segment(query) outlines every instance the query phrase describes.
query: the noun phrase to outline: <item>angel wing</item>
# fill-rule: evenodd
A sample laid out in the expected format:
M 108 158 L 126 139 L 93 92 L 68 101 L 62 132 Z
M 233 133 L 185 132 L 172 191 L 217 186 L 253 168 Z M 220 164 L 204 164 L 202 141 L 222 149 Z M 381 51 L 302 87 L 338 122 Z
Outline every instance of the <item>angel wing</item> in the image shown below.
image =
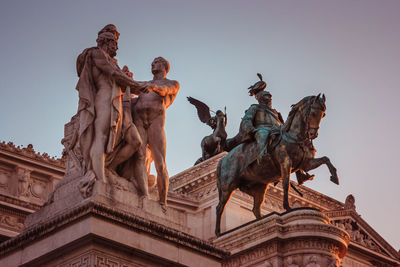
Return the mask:
M 188 101 L 196 107 L 199 119 L 204 123 L 208 124 L 209 125 L 211 117 L 210 110 L 210 108 L 204 103 L 196 99 L 191 97 L 187 97 Z

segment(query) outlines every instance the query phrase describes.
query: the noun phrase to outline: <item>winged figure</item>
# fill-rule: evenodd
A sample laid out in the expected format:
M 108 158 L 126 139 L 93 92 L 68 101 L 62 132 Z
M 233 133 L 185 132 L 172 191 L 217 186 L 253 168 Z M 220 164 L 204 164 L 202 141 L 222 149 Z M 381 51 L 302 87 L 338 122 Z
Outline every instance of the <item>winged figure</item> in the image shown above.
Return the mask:
M 225 129 L 227 122 L 227 117 L 226 112 L 219 111 L 215 112 L 215 116 L 211 116 L 211 112 L 210 108 L 206 104 L 201 101 L 191 97 L 187 97 L 188 101 L 196 107 L 198 116 L 200 121 L 210 126 L 213 130 L 212 134 L 203 138 L 201 142 L 202 153 L 202 157 L 196 161 L 195 165 L 223 151 L 223 147 L 225 143 L 227 136 Z

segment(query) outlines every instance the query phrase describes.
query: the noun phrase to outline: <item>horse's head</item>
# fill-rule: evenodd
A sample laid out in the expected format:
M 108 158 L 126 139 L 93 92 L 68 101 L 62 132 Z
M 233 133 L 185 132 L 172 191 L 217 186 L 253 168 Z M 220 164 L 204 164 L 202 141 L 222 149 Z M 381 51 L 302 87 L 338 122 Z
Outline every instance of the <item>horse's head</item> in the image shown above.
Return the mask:
M 326 108 L 325 103 L 326 99 L 324 93 L 321 98 L 321 94 L 316 95 L 318 96 L 314 96 L 310 97 L 308 104 L 309 104 L 307 111 L 308 114 L 305 116 L 306 130 L 305 135 L 306 133 L 306 138 L 313 139 L 314 139 L 318 136 L 318 132 L 319 126 L 321 119 L 325 116 L 325 112 Z

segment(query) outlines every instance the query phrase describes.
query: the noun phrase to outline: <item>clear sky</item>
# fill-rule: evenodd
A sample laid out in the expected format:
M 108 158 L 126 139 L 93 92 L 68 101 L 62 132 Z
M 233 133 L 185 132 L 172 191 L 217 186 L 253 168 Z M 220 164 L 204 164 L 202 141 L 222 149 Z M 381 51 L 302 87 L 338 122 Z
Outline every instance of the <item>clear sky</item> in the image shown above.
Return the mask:
M 76 57 L 83 49 L 96 45 L 97 31 L 107 24 L 114 23 L 121 34 L 117 58 L 121 66 L 128 65 L 138 81 L 152 79 L 150 64 L 155 57 L 162 56 L 170 61 L 171 69 L 168 77 L 180 81 L 181 89 L 173 105 L 168 109 L 166 125 L 167 143 L 167 166 L 171 176 L 191 166 L 201 154 L 200 143 L 203 137 L 211 133 L 211 129 L 199 121 L 194 107 L 186 100 L 187 95 L 206 102 L 214 110 L 227 108 L 228 120 L 227 132 L 230 137 L 236 134 L 244 111 L 256 100 L 247 94 L 246 88 L 258 80 L 256 72 L 262 73 L 273 96 L 273 106 L 286 118 L 291 106 L 305 96 L 323 92 L 327 98 L 327 115 L 322 121 L 318 139 L 314 143 L 318 156 L 327 155 L 337 168 L 341 185 L 337 186 L 329 181 L 329 173 L 325 165 L 314 171 L 316 178 L 305 185 L 343 202 L 348 194 L 355 195 L 357 210 L 364 219 L 398 251 L 400 247 L 399 207 L 400 201 L 399 153 L 400 149 L 398 108 L 400 76 L 400 1 L 339 0 L 335 1 L 314 0 L 272 1 L 261 0 L 241 1 L 189 1 L 185 0 L 157 1 L 2 1 L 0 5 L 0 100 L 0 140 L 25 146 L 31 143 L 37 151 L 59 157 L 63 148 L 60 142 L 63 136 L 63 127 L 77 111 L 78 96 L 75 86 L 78 79 L 75 68 Z

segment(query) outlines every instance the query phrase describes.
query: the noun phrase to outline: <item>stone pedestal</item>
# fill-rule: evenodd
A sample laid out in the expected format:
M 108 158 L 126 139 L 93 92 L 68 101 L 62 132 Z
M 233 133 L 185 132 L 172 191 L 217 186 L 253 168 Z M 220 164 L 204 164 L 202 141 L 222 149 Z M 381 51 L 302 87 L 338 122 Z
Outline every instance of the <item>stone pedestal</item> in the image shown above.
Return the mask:
M 212 244 L 187 234 L 186 220 L 184 212 L 170 207 L 166 213 L 163 212 L 158 202 L 152 199 L 140 200 L 130 183 L 122 179 L 116 181 L 112 186 L 99 181 L 95 182 L 90 194 L 83 196 L 77 188 L 86 177 L 67 178 L 59 183 L 50 202 L 37 212 L 29 216 L 27 220 L 27 227 L 20 235 L 0 245 L 0 266 L 161 266 L 220 266 L 222 260 L 228 253 Z
M 250 222 L 226 233 L 214 241 L 214 244 L 220 248 L 230 251 L 230 257 L 224 261 L 223 266 L 239 266 L 300 267 L 311 267 L 322 266 L 327 267 L 340 266 L 340 262 L 346 253 L 349 240 L 348 234 L 344 231 L 333 225 L 329 224 L 329 218 L 317 210 L 309 208 L 300 208 L 287 213 L 280 214 L 276 213 L 269 214 L 258 220 Z

